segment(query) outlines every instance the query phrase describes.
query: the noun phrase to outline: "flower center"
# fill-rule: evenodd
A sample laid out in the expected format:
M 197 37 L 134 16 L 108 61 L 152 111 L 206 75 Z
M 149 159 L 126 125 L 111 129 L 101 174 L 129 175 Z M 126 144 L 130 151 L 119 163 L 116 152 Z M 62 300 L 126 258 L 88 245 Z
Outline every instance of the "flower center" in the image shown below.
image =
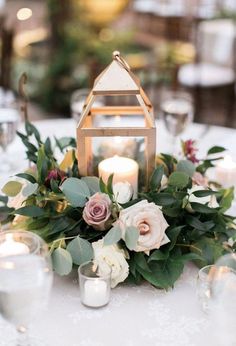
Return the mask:
M 140 235 L 144 235 L 149 232 L 150 228 L 148 224 L 144 221 L 145 222 L 140 223 L 139 228 Z

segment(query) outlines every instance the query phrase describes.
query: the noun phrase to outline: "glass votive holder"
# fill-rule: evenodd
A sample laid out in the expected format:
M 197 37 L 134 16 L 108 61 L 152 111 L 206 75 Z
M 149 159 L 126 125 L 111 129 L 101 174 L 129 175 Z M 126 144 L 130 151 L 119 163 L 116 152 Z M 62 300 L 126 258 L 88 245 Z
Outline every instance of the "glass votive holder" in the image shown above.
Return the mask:
M 110 287 L 111 277 L 111 270 L 104 274 L 99 273 L 98 267 L 96 265 L 92 260 L 81 265 L 78 270 L 80 291 L 80 298 L 83 305 L 94 308 L 102 307 L 108 304 L 110 299 L 110 293 L 111 285 Z
M 216 270 L 216 266 L 214 265 L 207 265 L 199 270 L 197 278 L 197 296 L 202 307 L 203 311 L 207 313 L 209 308 L 209 301 L 211 297 L 211 284 L 214 277 L 214 274 Z

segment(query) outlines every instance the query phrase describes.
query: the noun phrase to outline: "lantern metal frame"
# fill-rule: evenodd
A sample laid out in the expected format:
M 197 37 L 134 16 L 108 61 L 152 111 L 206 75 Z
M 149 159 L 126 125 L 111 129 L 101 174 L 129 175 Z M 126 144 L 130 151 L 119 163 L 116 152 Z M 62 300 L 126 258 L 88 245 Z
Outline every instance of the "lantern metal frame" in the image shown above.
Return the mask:
M 129 66 L 125 60 L 121 57 L 119 52 L 113 52 L 113 60 L 109 66 L 96 78 L 93 88 L 90 92 L 85 102 L 79 123 L 77 127 L 77 154 L 79 171 L 82 176 L 86 176 L 90 174 L 89 169 L 90 164 L 93 158 L 92 147 L 92 137 L 144 137 L 145 141 L 145 173 L 147 183 L 155 167 L 156 145 L 156 129 L 152 104 L 140 85 L 139 79 L 132 73 Z M 93 126 L 93 118 L 97 115 L 109 115 L 118 116 L 128 115 L 132 116 L 137 115 L 144 115 L 145 126 L 141 127 L 103 127 L 101 128 Z M 138 101 L 139 106 L 110 106 L 92 107 L 96 98 L 100 96 L 114 96 L 117 95 L 135 95 Z

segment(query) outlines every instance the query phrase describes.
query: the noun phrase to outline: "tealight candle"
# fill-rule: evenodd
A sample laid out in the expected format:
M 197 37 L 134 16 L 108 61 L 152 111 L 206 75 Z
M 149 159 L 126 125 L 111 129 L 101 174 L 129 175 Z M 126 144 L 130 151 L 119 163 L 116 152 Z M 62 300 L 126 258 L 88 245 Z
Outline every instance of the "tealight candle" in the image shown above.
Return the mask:
M 83 303 L 88 306 L 93 307 L 99 307 L 103 306 L 107 304 L 109 300 L 109 296 L 107 292 L 108 290 L 107 284 L 105 281 L 98 279 L 93 279 L 91 280 L 86 280 L 84 283 L 84 292 Z
M 110 297 L 111 270 L 108 265 L 108 267 L 105 273 L 101 273 L 98 266 L 92 261 L 81 264 L 78 270 L 80 291 L 80 295 L 81 301 L 84 305 L 89 307 L 98 308 L 108 304 Z
M 29 252 L 29 248 L 26 244 L 19 242 L 15 241 L 13 238 L 13 234 L 6 234 L 6 240 L 2 243 L 0 245 L 0 257 L 16 255 L 21 255 L 30 253 Z
M 216 181 L 220 183 L 221 185 L 225 187 L 229 187 L 233 185 L 236 185 L 236 161 L 235 163 L 230 155 L 226 155 L 223 160 L 220 161 L 216 167 Z
M 113 181 L 113 183 L 122 182 L 129 182 L 131 185 L 133 189 L 133 197 L 135 198 L 137 197 L 138 183 L 138 166 L 137 162 L 132 159 L 123 157 L 115 156 L 104 160 L 100 162 L 98 168 L 99 172 L 99 176 L 102 177 L 103 181 L 107 184 L 108 179 L 111 174 L 114 174 Z

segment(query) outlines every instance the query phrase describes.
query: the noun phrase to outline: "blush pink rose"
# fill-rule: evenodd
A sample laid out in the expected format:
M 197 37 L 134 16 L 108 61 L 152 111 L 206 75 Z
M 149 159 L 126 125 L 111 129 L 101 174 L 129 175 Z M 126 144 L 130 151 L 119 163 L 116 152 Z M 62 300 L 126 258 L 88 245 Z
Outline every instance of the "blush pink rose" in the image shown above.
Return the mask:
M 208 187 L 208 178 L 204 176 L 199 172 L 194 172 L 193 177 L 192 175 L 192 180 L 194 184 L 205 187 Z
M 107 194 L 101 193 L 97 193 L 90 197 L 88 201 L 85 205 L 83 212 L 83 218 L 87 224 L 93 227 L 94 229 L 103 231 L 104 230 L 108 227 L 110 226 L 108 221 L 111 215 L 111 204 L 112 204 L 110 199 Z

